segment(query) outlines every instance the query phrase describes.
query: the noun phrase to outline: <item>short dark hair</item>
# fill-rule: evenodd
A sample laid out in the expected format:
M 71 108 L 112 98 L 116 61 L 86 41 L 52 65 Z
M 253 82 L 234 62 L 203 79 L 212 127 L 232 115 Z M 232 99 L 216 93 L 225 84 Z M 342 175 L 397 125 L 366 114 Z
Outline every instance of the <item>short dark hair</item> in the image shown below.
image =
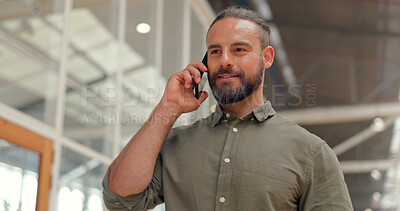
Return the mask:
M 263 48 L 269 46 L 270 44 L 270 29 L 266 21 L 257 13 L 251 10 L 237 6 L 231 6 L 227 8 L 218 13 L 216 17 L 209 27 L 207 34 L 215 23 L 220 20 L 230 17 L 240 19 L 248 20 L 258 25 L 260 30 L 259 34 L 260 36 L 261 45 Z

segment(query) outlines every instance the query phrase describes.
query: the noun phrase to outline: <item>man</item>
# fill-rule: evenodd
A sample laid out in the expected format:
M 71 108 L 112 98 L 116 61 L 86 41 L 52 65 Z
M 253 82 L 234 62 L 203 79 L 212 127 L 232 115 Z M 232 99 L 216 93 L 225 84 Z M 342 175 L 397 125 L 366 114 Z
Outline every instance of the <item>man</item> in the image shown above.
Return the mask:
M 275 50 L 269 45 L 269 30 L 265 21 L 252 11 L 231 7 L 221 12 L 210 26 L 207 37 L 208 68 L 200 62 L 191 63 L 182 71 L 172 75 L 168 82 L 162 99 L 156 107 L 148 120 L 122 151 L 110 167 L 103 182 L 104 190 L 103 194 L 106 205 L 110 210 L 147 210 L 165 201 L 166 210 L 179 211 L 239 210 L 244 211 L 271 210 L 352 210 L 350 198 L 337 158 L 324 141 L 295 124 L 275 114 L 269 102 L 264 103 L 263 96 L 264 71 L 272 65 Z M 208 71 L 210 85 L 214 96 L 219 104 L 215 112 L 208 117 L 200 120 L 192 125 L 171 129 L 176 119 L 183 113 L 196 110 L 207 97 L 207 92 L 202 92 L 199 99 L 194 97 L 192 81 L 200 83 L 200 71 Z

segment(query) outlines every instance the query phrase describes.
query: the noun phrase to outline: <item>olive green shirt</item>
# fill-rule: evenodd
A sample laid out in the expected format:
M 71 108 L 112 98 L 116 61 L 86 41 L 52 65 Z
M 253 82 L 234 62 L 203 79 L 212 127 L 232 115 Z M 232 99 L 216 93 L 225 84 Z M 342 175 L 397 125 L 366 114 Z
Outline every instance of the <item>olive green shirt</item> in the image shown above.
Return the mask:
M 174 128 L 169 133 L 164 143 L 156 163 L 153 178 L 147 189 L 142 193 L 123 198 L 111 192 L 108 188 L 108 171 L 103 182 L 103 196 L 106 207 L 111 210 L 145 210 L 153 208 L 160 203 L 165 202 L 166 211 L 254 211 L 265 210 L 269 211 L 304 210 L 342 211 L 353 210 L 349 195 L 339 163 L 334 153 L 324 141 L 292 122 L 276 114 L 268 101 L 241 119 L 230 113 L 224 113 L 219 106 L 216 111 L 208 117 L 200 120 L 192 125 Z

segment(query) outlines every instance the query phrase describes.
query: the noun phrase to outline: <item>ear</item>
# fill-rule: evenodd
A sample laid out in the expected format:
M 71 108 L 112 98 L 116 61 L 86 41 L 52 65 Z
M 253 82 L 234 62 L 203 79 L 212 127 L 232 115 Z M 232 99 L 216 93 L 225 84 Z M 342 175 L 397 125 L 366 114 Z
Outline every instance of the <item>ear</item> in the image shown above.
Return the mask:
M 272 46 L 268 46 L 264 48 L 262 53 L 263 57 L 263 60 L 264 68 L 267 69 L 271 67 L 274 59 L 274 50 Z

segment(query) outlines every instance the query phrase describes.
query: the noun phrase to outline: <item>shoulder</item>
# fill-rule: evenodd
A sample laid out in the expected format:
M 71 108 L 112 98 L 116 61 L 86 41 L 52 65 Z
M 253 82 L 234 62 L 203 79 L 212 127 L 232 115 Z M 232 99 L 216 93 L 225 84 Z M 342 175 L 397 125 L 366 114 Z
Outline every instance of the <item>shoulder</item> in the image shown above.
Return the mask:
M 310 132 L 304 128 L 293 122 L 277 114 L 266 121 L 263 127 L 268 130 L 271 135 L 272 133 L 274 137 L 278 137 L 279 141 L 286 143 L 288 148 L 292 150 L 297 152 L 302 151 L 312 156 L 313 156 L 321 150 L 319 149 L 326 145 L 326 142 L 316 135 Z
M 190 137 L 195 136 L 193 135 L 197 133 L 201 133 L 201 129 L 202 130 L 213 127 L 212 126 L 213 114 L 212 114 L 207 117 L 203 118 L 202 118 L 191 124 L 187 125 L 183 125 L 175 127 L 172 128 L 168 134 L 166 140 L 167 143 L 171 143 L 179 139 L 181 139 L 189 136 Z
M 278 132 L 282 134 L 284 134 L 299 141 L 307 141 L 322 144 L 326 143 L 321 138 L 295 123 L 277 114 L 276 113 L 270 120 L 269 126 L 271 127 Z

